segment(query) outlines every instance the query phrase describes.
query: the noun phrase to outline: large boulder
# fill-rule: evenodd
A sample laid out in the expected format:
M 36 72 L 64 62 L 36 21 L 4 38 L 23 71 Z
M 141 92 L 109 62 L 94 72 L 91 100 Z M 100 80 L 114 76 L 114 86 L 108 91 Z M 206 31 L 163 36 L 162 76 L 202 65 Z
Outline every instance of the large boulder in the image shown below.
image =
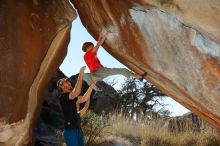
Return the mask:
M 93 96 L 92 101 L 91 99 L 91 104 L 90 109 L 95 113 L 99 115 L 105 115 L 116 112 L 118 110 L 117 107 L 119 98 L 119 94 L 117 92 L 112 86 L 108 84 L 103 81 L 100 81 L 96 83 L 100 90 L 101 88 L 101 92 L 96 92 Z
M 110 32 L 108 37 L 103 46 L 109 53 L 132 70 L 138 73 L 142 73 L 148 71 L 147 79 L 155 85 L 162 91 L 196 114 L 204 119 L 220 130 L 220 37 L 220 2 L 217 0 L 208 1 L 208 0 L 180 0 L 176 1 L 170 0 L 123 0 L 118 1 L 114 0 L 71 0 L 78 12 L 83 24 L 92 36 L 97 39 L 106 31 Z M 68 0 L 36 0 L 28 1 L 6 0 L 0 0 L 0 50 L 1 54 L 0 63 L 0 101 L 0 145 L 20 145 L 28 143 L 31 138 L 33 125 L 34 125 L 39 114 L 43 98 L 43 94 L 52 75 L 65 57 L 70 36 L 71 21 L 77 16 Z
M 106 31 L 110 32 L 103 46 L 113 56 L 128 67 L 134 71 L 142 74 L 145 70 L 149 73 L 146 79 L 153 83 L 162 91 L 190 110 L 204 119 L 220 130 L 220 16 L 220 2 L 216 0 L 209 1 L 205 0 L 180 0 L 176 1 L 170 0 L 129 0 L 117 1 L 113 0 L 101 1 L 85 1 L 71 0 L 78 12 L 81 20 L 83 24 L 92 36 L 97 40 Z
M 48 85 L 49 80 L 63 60 L 66 54 L 70 36 L 71 22 L 76 18 L 76 14 L 67 0 L 38 0 L 28 1 L 6 0 L 0 0 L 0 54 L 1 52 L 0 62 L 0 116 L 2 120 L 0 127 L 0 145 L 20 145 L 29 143 L 32 136 L 32 129 L 38 117 L 43 99 L 43 95 Z

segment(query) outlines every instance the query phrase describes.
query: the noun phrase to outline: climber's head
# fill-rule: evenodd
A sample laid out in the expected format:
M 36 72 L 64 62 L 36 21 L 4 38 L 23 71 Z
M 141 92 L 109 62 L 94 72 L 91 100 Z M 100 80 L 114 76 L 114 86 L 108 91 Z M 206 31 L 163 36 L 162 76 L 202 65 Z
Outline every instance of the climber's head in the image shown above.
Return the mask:
M 89 49 L 94 47 L 94 44 L 91 42 L 85 42 L 82 46 L 82 48 L 83 52 L 87 52 Z

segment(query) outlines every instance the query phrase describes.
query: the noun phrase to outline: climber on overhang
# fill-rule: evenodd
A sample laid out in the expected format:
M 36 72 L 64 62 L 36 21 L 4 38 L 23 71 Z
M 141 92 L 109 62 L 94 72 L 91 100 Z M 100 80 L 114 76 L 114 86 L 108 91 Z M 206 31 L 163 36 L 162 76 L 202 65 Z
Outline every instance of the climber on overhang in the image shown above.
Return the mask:
M 125 76 L 126 77 L 133 77 L 137 78 L 141 81 L 143 81 L 143 80 L 147 74 L 147 72 L 141 75 L 133 73 L 127 69 L 125 68 L 108 68 L 103 66 L 97 56 L 97 52 L 99 48 L 103 43 L 107 37 L 108 33 L 107 31 L 99 40 L 95 46 L 94 45 L 92 42 L 85 42 L 82 47 L 82 50 L 85 52 L 84 59 L 87 65 L 90 70 L 90 73 L 85 73 L 83 79 L 84 80 L 86 81 L 88 85 L 90 85 L 97 82 L 98 81 L 100 81 L 109 76 L 120 74 Z

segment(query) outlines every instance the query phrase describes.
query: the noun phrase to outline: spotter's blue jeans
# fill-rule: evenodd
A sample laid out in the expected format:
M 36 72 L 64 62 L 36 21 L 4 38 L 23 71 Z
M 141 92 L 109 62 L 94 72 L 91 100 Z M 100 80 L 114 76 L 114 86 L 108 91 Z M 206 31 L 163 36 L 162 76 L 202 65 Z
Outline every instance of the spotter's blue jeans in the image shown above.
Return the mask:
M 65 129 L 64 132 L 64 139 L 67 146 L 84 146 L 84 138 L 83 133 L 81 129 Z

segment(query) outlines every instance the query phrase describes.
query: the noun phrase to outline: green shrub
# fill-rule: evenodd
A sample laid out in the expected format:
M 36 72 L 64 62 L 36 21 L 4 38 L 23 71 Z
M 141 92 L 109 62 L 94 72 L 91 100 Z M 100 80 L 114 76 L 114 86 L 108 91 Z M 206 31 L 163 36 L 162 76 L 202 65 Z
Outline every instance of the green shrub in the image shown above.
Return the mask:
M 86 137 L 87 141 L 86 139 L 86 145 L 91 146 L 93 144 L 94 144 L 96 137 L 100 137 L 104 131 L 104 128 L 108 125 L 107 122 L 106 118 L 104 118 L 101 116 L 99 116 L 92 112 L 88 110 L 85 115 L 82 119 L 82 127 L 83 125 L 84 132 L 87 138 Z

